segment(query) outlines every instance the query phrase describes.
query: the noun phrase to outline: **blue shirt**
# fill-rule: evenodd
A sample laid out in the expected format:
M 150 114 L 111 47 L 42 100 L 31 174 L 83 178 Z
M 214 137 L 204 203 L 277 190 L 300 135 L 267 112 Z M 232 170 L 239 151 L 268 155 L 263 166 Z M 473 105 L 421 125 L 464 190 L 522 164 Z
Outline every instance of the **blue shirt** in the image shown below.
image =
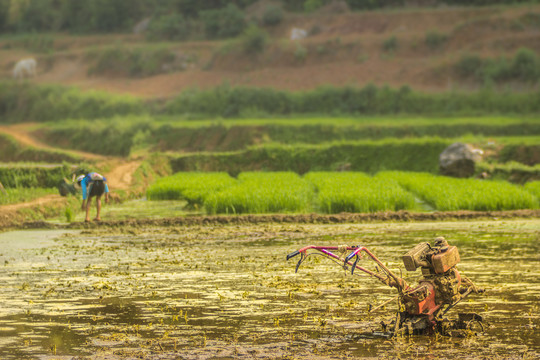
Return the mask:
M 95 180 L 102 180 L 105 184 L 105 193 L 108 193 L 109 191 L 106 178 L 103 176 L 95 172 L 91 172 L 85 176 L 81 182 L 81 184 L 83 200 L 87 200 L 87 189 L 88 185 L 92 184 Z M 98 179 L 95 178 L 100 178 Z

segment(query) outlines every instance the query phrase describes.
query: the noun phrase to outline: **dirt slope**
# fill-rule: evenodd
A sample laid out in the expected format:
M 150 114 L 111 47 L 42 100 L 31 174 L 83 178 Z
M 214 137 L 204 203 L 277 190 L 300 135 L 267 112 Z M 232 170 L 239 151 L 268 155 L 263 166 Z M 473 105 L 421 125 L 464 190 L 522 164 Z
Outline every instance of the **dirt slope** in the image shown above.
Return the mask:
M 0 132 L 11 136 L 22 145 L 29 146 L 39 149 L 51 150 L 64 152 L 76 155 L 83 159 L 92 161 L 97 160 L 101 160 L 105 158 L 104 156 L 96 154 L 74 150 L 67 150 L 53 147 L 44 143 L 33 137 L 31 133 L 36 124 L 30 123 L 20 123 L 22 124 L 6 125 L 0 125 Z
M 111 191 L 118 190 L 129 190 L 133 182 L 133 175 L 134 173 L 140 165 L 142 161 L 140 160 L 129 161 L 121 159 L 116 159 L 108 161 L 105 165 L 113 169 L 105 174 L 110 187 Z
M 0 206 L 0 230 L 13 227 L 19 227 L 26 222 L 30 221 L 25 210 L 30 210 L 33 212 L 41 213 L 45 216 L 52 213 L 60 211 L 58 209 L 64 208 L 67 202 L 66 198 L 62 197 L 59 195 L 53 194 L 55 195 L 49 195 L 27 202 Z
M 57 35 L 50 55 L 32 54 L 15 46 L 2 46 L 10 40 L 0 40 L 0 69 L 4 69 L 3 77 L 8 77 L 15 61 L 24 56 L 32 55 L 38 57 L 38 76 L 30 81 L 77 86 L 86 89 L 96 89 L 147 97 L 169 98 L 190 87 L 209 88 L 223 83 L 294 90 L 310 89 L 323 85 L 365 85 L 369 83 L 394 86 L 409 85 L 414 88 L 429 91 L 441 91 L 457 87 L 472 88 L 480 85 L 465 82 L 454 74 L 451 67 L 464 53 L 473 53 L 488 57 L 511 56 L 522 46 L 540 52 L 540 39 L 537 26 L 526 21 L 526 17 L 540 15 L 540 4 L 509 7 L 451 7 L 335 14 L 321 13 L 305 16 L 289 14 L 279 26 L 266 29 L 271 35 L 271 41 L 263 54 L 247 54 L 240 51 L 233 41 L 165 43 L 168 48 L 179 56 L 190 55 L 196 60 L 185 68 L 147 77 L 129 77 L 120 74 L 88 75 L 88 69 L 93 63 L 87 55 L 90 50 L 98 53 L 108 48 L 120 46 L 125 49 L 140 46 L 149 48 L 153 45 L 145 41 L 143 35 L 110 35 L 81 37 L 64 35 Z M 303 28 L 313 34 L 307 38 L 299 41 L 289 41 L 291 28 Z M 448 37 L 440 46 L 432 47 L 426 43 L 426 37 L 431 31 Z M 396 41 L 395 47 L 385 50 L 385 43 L 393 37 Z
M 106 176 L 110 185 L 115 188 L 124 190 L 128 189 L 132 183 L 132 175 L 141 164 L 141 160 L 131 161 L 116 157 L 107 157 L 102 155 L 74 150 L 69 150 L 69 152 L 75 154 L 88 161 L 97 162 L 96 168 L 111 168 L 112 170 Z M 35 148 L 59 151 L 65 151 L 44 143 L 32 136 L 32 132 L 37 125 L 32 123 L 24 123 L 12 125 L 0 125 L 0 132 L 10 135 L 23 145 L 30 146 Z
M 133 174 L 143 161 L 139 160 L 131 160 L 114 157 L 106 157 L 101 155 L 78 151 L 71 150 L 67 152 L 79 155 L 83 159 L 92 163 L 96 163 L 96 169 L 104 168 L 112 170 L 104 174 L 107 178 L 113 199 L 116 198 L 115 193 L 116 190 L 129 190 L 133 181 Z M 44 214 L 48 212 L 55 212 L 55 210 L 64 207 L 67 203 L 67 199 L 58 195 L 48 195 L 29 202 L 14 204 L 0 206 L 0 229 L 17 225 L 25 222 L 29 220 L 24 212 L 25 209 L 40 212 Z M 32 136 L 32 132 L 37 124 L 25 123 L 24 124 L 8 125 L 0 125 L 0 132 L 10 135 L 23 145 L 30 146 L 40 149 L 45 149 L 59 151 L 65 151 L 43 143 Z

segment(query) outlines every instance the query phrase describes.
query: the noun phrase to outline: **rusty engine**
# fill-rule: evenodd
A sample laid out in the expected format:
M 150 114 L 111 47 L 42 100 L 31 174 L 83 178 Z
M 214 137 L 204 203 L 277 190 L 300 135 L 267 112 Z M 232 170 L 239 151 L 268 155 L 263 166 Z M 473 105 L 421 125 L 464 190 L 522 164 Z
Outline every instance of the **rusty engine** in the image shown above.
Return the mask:
M 470 294 L 484 292 L 479 289 L 466 277 L 460 274 L 456 266 L 460 261 L 458 247 L 449 245 L 443 237 L 437 237 L 432 245 L 427 242 L 419 244 L 402 256 L 404 266 L 407 271 L 415 271 L 420 267 L 422 275 L 417 286 L 410 287 L 403 278 L 397 276 L 374 255 L 366 248 L 362 246 L 307 246 L 288 255 L 287 260 L 297 255 L 302 255 L 296 267 L 296 272 L 304 260 L 315 251 L 322 253 L 326 257 L 342 262 L 344 267 L 350 266 L 352 275 L 357 270 L 361 271 L 398 290 L 397 300 L 399 310 L 393 320 L 382 323 L 383 330 L 393 335 L 402 334 L 431 334 L 435 333 L 450 334 L 452 330 L 463 329 L 470 329 L 473 324 L 481 324 L 482 319 L 479 315 L 471 313 L 461 313 L 457 320 L 449 320 L 443 317 L 447 312 Z M 376 270 L 373 271 L 357 264 L 364 253 L 377 264 Z M 345 251 L 351 252 L 343 258 L 335 253 Z M 369 310 L 375 311 L 389 302 L 389 301 Z

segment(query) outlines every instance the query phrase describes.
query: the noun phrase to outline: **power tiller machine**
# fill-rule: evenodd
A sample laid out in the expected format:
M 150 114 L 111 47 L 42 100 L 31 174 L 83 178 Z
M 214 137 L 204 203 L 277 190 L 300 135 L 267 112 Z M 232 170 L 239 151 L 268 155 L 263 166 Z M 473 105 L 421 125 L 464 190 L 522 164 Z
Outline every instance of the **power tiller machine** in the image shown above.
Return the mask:
M 387 285 L 397 289 L 398 295 L 394 298 L 368 311 L 372 312 L 378 309 L 397 298 L 399 310 L 393 320 L 381 323 L 384 332 L 392 336 L 401 334 L 405 335 L 436 334 L 452 335 L 455 330 L 470 330 L 478 324 L 483 332 L 482 317 L 473 313 L 460 313 L 457 320 L 450 320 L 444 317 L 446 313 L 462 300 L 472 293 L 480 293 L 484 291 L 476 287 L 471 280 L 461 274 L 455 266 L 461 261 L 457 246 L 452 246 L 442 237 L 437 237 L 433 245 L 427 242 L 419 244 L 402 256 L 404 266 L 407 271 L 414 271 L 420 267 L 422 275 L 417 286 L 409 286 L 404 279 L 396 275 L 365 247 L 361 246 L 307 246 L 286 256 L 288 260 L 300 254 L 300 259 L 296 266 L 296 272 L 307 257 L 317 254 L 331 259 L 343 266 L 346 270 L 350 269 L 353 275 L 356 269 L 365 273 Z M 372 271 L 358 264 L 365 255 L 376 263 L 376 270 Z

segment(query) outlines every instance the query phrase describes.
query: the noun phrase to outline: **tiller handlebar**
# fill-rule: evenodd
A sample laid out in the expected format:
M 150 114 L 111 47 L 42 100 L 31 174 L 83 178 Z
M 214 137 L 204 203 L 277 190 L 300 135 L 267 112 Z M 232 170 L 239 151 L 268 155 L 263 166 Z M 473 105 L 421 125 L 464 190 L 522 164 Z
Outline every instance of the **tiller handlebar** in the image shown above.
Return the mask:
M 399 312 L 393 325 L 394 332 L 405 331 L 411 334 L 416 333 L 431 332 L 443 328 L 449 328 L 442 325 L 443 320 L 442 316 L 459 302 L 473 292 L 478 293 L 484 291 L 477 288 L 470 280 L 459 273 L 456 266 L 460 259 L 457 247 L 449 245 L 443 237 L 435 238 L 434 246 L 429 243 L 421 243 L 401 257 L 407 271 L 414 271 L 420 267 L 423 275 L 416 287 L 409 286 L 405 280 L 395 274 L 364 246 L 307 246 L 287 255 L 287 260 L 300 255 L 295 271 L 296 272 L 308 256 L 319 253 L 342 265 L 346 270 L 349 265 L 353 275 L 356 269 L 375 278 L 385 284 L 398 290 L 398 301 L 406 310 Z M 372 271 L 358 264 L 364 254 L 377 264 L 377 271 Z M 472 317 L 476 320 L 481 319 L 477 314 Z M 460 328 L 460 324 L 455 322 L 455 328 Z M 348 251 L 348 255 L 344 256 Z
M 302 255 L 296 266 L 295 272 L 297 272 L 301 264 L 308 256 L 308 250 L 315 250 L 323 254 L 327 257 L 331 258 L 351 267 L 351 275 L 357 269 L 367 274 L 376 278 L 388 286 L 397 288 L 400 291 L 409 287 L 403 279 L 397 276 L 390 270 L 372 253 L 365 246 L 318 246 L 310 245 L 286 255 L 288 260 L 300 254 Z M 362 251 L 377 264 L 384 273 L 384 275 L 370 270 L 357 264 L 362 257 Z M 331 252 L 336 250 L 341 252 L 352 251 L 344 258 Z M 351 263 L 352 258 L 356 259 Z

